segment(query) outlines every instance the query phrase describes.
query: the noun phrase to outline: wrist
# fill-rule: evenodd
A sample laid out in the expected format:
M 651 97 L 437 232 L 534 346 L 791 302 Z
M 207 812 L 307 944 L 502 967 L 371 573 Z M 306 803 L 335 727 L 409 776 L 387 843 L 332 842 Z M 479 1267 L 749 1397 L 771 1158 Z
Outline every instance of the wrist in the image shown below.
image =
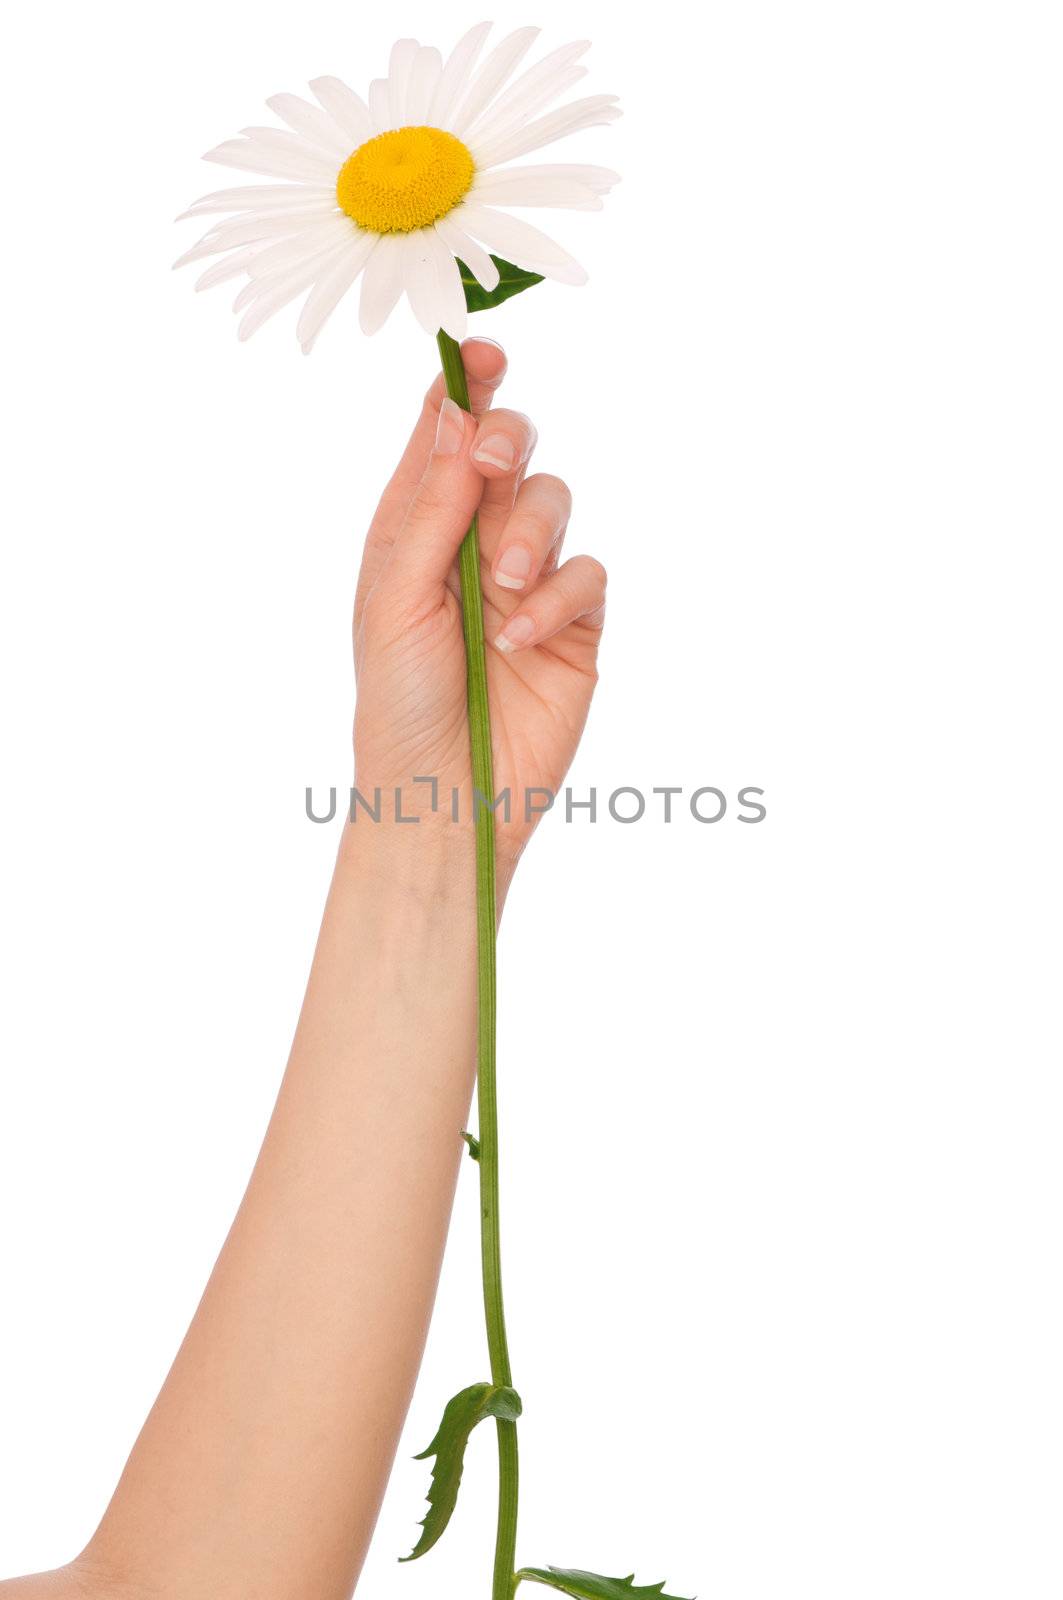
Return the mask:
M 343 990 L 372 996 L 372 1006 L 387 1006 L 399 994 L 405 1016 L 430 1019 L 444 993 L 451 1008 L 460 992 L 472 999 L 475 990 L 476 900 L 474 861 L 467 857 L 460 840 L 434 838 L 429 831 L 347 823 L 341 837 L 315 959 L 316 973 L 340 975 Z
M 336 878 L 357 882 L 360 892 L 373 899 L 409 903 L 425 911 L 444 907 L 452 914 L 475 913 L 475 853 L 471 830 L 426 819 L 412 825 L 361 819 L 345 824 L 338 847 Z
M 377 893 L 418 905 L 425 910 L 446 905 L 452 915 L 476 911 L 476 849 L 475 826 L 468 820 L 428 812 L 399 821 L 392 817 L 375 818 L 362 814 L 345 824 L 339 846 L 336 871 L 339 877 L 359 880 L 365 893 Z M 500 918 L 516 862 L 496 838 L 496 918 Z

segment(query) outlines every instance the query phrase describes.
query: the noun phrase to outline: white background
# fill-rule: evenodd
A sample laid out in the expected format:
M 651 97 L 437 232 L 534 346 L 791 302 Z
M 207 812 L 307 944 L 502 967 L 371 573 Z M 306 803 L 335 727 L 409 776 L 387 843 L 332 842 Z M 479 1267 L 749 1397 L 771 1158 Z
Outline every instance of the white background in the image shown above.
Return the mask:
M 1058 767 L 1061 296 L 1059 11 L 1049 3 L 574 5 L 538 0 L 545 45 L 592 36 L 590 90 L 622 93 L 627 117 L 558 151 L 624 171 L 603 216 L 562 215 L 557 231 L 593 273 L 587 290 L 542 287 L 480 322 L 513 358 L 506 398 L 540 426 L 539 464 L 569 478 L 578 504 L 569 546 L 602 555 L 612 574 L 603 682 L 572 785 L 763 786 L 766 822 L 545 824 L 522 868 L 506 915 L 501 956 L 505 1232 L 513 1355 L 526 1406 L 521 1560 L 587 1566 L 717 1600 L 1058 1600 L 1061 1429 Z M 4 98 L 4 379 L 8 397 L 0 638 L 6 775 L 0 797 L 2 916 L 0 1573 L 60 1564 L 89 1536 L 187 1322 L 248 1174 L 286 1057 L 336 840 L 303 817 L 303 787 L 349 781 L 349 611 L 361 532 L 433 367 L 434 350 L 405 309 L 370 343 L 348 307 L 304 360 L 288 312 L 241 348 L 223 289 L 199 298 L 168 264 L 198 233 L 171 216 L 228 179 L 197 156 L 263 113 L 264 96 L 332 71 L 363 88 L 400 32 L 448 46 L 475 15 L 425 0 L 375 13 L 325 0 L 84 6 L 62 0 L 9 21 Z M 378 1600 L 485 1593 L 492 1522 L 493 1446 L 476 1437 L 453 1529 L 427 1561 L 400 1569 L 423 1508 L 426 1468 L 412 1463 L 450 1393 L 483 1375 L 472 1170 L 465 1171 L 429 1353 L 361 1592 Z

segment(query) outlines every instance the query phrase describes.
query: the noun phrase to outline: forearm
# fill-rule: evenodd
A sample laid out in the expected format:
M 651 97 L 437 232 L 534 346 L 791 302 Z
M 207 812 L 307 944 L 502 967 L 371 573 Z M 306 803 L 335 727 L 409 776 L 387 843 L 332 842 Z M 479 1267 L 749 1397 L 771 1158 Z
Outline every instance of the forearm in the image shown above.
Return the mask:
M 422 1353 L 444 1245 L 475 1068 L 474 878 L 460 830 L 366 828 L 346 830 L 288 1069 L 251 1183 L 185 1341 L 88 1555 L 166 1597 L 347 1597 L 365 1553 Z

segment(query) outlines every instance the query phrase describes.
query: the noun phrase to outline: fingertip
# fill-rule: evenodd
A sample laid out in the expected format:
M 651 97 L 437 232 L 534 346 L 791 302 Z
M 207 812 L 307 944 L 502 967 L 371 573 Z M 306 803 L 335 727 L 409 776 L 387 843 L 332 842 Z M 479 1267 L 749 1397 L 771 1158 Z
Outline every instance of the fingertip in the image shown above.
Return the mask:
M 465 339 L 461 346 L 462 357 L 468 378 L 476 383 L 493 388 L 501 384 L 507 371 L 508 361 L 504 350 L 496 341 L 481 337 Z

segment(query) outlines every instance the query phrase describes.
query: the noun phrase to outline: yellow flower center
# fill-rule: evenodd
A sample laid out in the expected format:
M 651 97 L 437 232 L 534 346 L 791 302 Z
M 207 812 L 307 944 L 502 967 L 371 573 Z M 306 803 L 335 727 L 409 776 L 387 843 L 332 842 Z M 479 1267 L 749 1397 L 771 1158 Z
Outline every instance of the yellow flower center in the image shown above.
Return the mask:
M 409 232 L 428 226 L 454 208 L 470 189 L 475 171 L 473 159 L 465 145 L 449 132 L 429 126 L 413 126 L 383 133 L 362 144 L 348 159 L 337 176 L 337 203 L 362 228 L 379 234 Z

